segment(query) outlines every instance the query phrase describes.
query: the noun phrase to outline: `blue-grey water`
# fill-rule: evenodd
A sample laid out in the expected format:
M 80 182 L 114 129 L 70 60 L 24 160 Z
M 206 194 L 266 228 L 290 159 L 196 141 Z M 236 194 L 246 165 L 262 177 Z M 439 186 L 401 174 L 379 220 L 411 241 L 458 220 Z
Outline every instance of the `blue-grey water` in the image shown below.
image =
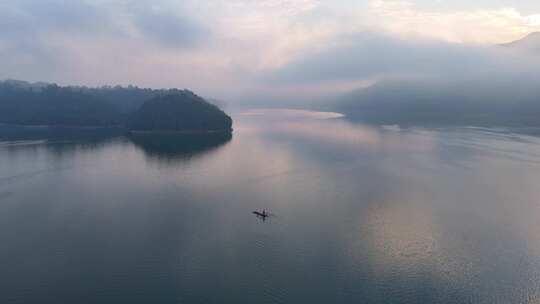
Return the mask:
M 215 134 L 203 139 L 187 135 L 136 136 L 93 136 L 24 134 L 11 131 L 0 142 L 0 303 L 380 303 L 538 303 L 540 299 L 540 138 L 503 131 L 473 128 L 439 129 L 406 129 L 356 125 L 323 113 L 260 110 L 234 114 L 235 130 L 232 137 Z M 274 215 L 264 222 L 250 212 L 266 209 Z

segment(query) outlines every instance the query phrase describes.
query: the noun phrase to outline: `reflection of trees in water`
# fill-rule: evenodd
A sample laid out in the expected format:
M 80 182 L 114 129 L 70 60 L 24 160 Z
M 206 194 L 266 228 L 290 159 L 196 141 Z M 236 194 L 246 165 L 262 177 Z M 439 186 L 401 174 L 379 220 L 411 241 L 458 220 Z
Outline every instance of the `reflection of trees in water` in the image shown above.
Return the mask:
M 55 157 L 61 158 L 77 153 L 75 152 L 99 149 L 103 147 L 124 134 L 124 130 L 119 128 L 74 128 L 52 127 L 35 127 L 4 125 L 0 125 L 0 148 L 10 153 L 40 153 L 40 151 L 45 151 Z
M 125 138 L 114 136 L 116 137 L 98 138 L 90 138 L 74 140 L 66 141 L 47 141 L 46 149 L 50 153 L 55 157 L 62 158 L 70 156 L 76 154 L 80 152 L 91 152 L 103 149 L 108 146 L 120 143 L 125 140 Z
M 81 152 L 100 149 L 110 144 L 125 142 L 125 129 L 97 128 L 70 128 L 48 127 L 32 127 L 0 125 L 0 148 L 10 154 L 26 153 L 37 154 L 45 152 L 56 158 L 63 158 Z M 128 136 L 129 140 L 137 147 L 150 159 L 161 161 L 176 161 L 189 160 L 203 155 L 221 147 L 232 139 L 232 132 L 217 132 L 215 133 L 135 133 Z
M 181 161 L 190 160 L 194 158 L 202 156 L 215 150 L 221 147 L 227 143 L 232 139 L 232 132 L 216 132 L 214 133 L 145 133 L 147 134 L 134 133 L 129 136 L 134 145 L 141 149 L 149 159 L 156 160 L 162 162 Z
M 26 126 L 4 125 L 0 125 L 0 141 L 21 141 L 38 140 L 61 141 L 70 141 L 79 140 L 83 141 L 98 140 L 123 135 L 125 131 L 123 128 L 109 128 L 59 127 L 35 126 Z

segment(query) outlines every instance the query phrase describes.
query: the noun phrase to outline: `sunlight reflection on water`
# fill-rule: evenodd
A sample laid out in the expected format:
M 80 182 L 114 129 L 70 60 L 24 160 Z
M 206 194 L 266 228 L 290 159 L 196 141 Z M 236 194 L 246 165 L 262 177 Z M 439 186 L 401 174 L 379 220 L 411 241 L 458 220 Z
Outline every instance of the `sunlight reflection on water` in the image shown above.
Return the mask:
M 6 262 L 0 277 L 2 303 L 151 303 L 157 301 L 171 303 L 357 303 L 536 303 L 539 295 L 540 269 L 540 139 L 534 137 L 486 129 L 428 129 L 367 126 L 349 123 L 337 114 L 289 110 L 254 110 L 236 114 L 234 136 L 211 138 L 167 137 L 137 138 L 119 137 L 82 140 L 65 139 L 0 140 L 0 259 Z M 266 209 L 277 216 L 263 222 L 252 216 L 252 210 Z

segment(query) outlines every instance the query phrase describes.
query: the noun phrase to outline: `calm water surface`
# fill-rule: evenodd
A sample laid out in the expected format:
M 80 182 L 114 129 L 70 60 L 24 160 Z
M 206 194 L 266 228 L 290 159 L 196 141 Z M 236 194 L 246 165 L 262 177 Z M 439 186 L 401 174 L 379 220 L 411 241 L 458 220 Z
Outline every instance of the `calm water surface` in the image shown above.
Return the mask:
M 378 128 L 350 124 L 330 114 L 290 111 L 256 111 L 235 114 L 234 136 L 213 135 L 208 138 L 159 136 L 128 137 L 78 136 L 6 136 L 0 142 L 0 303 L 442 303 L 539 303 L 540 294 L 540 138 L 473 128 L 437 130 Z M 264 222 L 252 215 L 251 211 L 265 208 L 275 215 Z

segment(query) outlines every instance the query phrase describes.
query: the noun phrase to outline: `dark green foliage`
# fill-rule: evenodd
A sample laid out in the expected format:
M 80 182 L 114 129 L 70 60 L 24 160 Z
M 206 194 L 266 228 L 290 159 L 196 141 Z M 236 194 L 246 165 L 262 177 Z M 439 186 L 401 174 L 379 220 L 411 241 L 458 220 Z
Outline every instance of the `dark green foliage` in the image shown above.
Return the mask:
M 231 129 L 232 121 L 224 112 L 191 92 L 173 89 L 169 90 L 161 90 L 145 89 L 132 86 L 124 87 L 118 86 L 114 87 L 106 86 L 98 88 L 76 87 L 64 87 L 43 83 L 30 83 L 22 81 L 9 80 L 0 83 L 0 124 L 10 124 L 30 126 L 43 125 L 51 126 L 84 127 L 105 127 L 118 126 L 125 127 L 128 123 L 128 118 L 132 117 L 130 124 L 134 129 L 147 130 L 204 131 L 219 131 Z M 147 99 L 155 101 L 146 103 Z
M 123 87 L 119 86 L 110 87 L 109 85 L 97 88 L 77 87 L 73 87 L 73 89 L 96 97 L 117 109 L 124 117 L 128 117 L 132 113 L 138 109 L 144 102 L 156 96 L 171 91 L 169 90 L 157 90 L 146 88 L 141 88 L 134 86 Z
M 140 88 L 132 85 L 126 87 L 118 86 L 104 86 L 96 88 L 80 87 L 71 87 L 73 90 L 91 95 L 109 104 L 117 109 L 126 117 L 127 117 L 140 108 L 141 105 L 146 101 L 158 96 L 177 93 L 182 91 L 175 89 L 160 89 Z M 212 104 L 215 104 L 212 99 Z
M 128 124 L 129 129 L 136 131 L 230 131 L 232 127 L 232 119 L 217 107 L 207 102 L 200 97 L 189 91 L 186 90 L 182 91 L 175 91 L 164 95 L 158 96 L 144 103 L 130 118 Z
M 93 96 L 68 88 L 64 88 L 54 85 L 50 85 L 39 89 L 33 88 L 24 88 L 11 85 L 8 83 L 0 83 L 0 123 L 27 125 L 46 125 L 69 126 L 110 126 L 120 124 L 122 121 L 120 113 L 113 107 L 105 102 L 100 100 Z

